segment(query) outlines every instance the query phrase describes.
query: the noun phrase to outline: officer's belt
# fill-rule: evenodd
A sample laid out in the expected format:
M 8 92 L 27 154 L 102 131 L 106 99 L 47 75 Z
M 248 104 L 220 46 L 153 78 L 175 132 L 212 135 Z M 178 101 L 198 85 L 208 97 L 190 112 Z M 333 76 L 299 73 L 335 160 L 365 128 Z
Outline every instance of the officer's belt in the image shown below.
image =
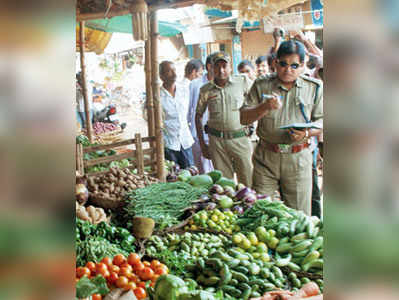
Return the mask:
M 233 139 L 243 137 L 248 135 L 246 131 L 243 129 L 235 131 L 221 131 L 208 127 L 207 129 L 207 133 L 214 136 L 221 138 L 228 139 Z
M 266 148 L 267 150 L 278 153 L 296 153 L 300 152 L 304 149 L 309 147 L 309 143 L 307 142 L 300 144 L 293 145 L 289 144 L 278 144 L 270 143 L 266 141 L 261 139 L 260 141 L 260 145 Z

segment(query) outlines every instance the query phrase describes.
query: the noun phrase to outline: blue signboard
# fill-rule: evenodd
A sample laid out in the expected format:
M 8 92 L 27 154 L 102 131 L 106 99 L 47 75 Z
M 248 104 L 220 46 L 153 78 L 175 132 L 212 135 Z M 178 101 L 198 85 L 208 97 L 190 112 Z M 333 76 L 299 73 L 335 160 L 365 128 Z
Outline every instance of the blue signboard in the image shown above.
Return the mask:
M 314 25 L 319 26 L 323 26 L 323 0 L 311 0 L 312 19 Z
M 241 62 L 242 56 L 241 44 L 240 39 L 240 35 L 235 35 L 233 36 L 232 45 L 232 52 L 233 70 L 234 74 L 237 74 L 237 67 L 240 62 Z

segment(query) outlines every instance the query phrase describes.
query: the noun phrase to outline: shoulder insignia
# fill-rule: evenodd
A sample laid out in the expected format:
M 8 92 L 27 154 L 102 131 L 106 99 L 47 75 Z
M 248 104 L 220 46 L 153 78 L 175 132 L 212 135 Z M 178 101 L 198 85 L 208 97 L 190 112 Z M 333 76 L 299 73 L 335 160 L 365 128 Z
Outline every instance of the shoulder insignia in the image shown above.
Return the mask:
M 301 75 L 300 77 L 305 80 L 308 81 L 309 81 L 316 84 L 316 85 L 320 86 L 322 85 L 322 81 L 318 79 L 311 77 L 310 77 L 306 75 Z

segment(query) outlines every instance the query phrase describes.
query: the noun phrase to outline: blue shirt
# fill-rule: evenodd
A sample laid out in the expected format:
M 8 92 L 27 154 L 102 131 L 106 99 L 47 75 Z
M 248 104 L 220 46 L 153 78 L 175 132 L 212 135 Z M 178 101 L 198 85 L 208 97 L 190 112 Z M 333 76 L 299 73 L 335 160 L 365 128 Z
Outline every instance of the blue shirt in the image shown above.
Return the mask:
M 198 140 L 197 135 L 195 120 L 196 108 L 198 103 L 200 91 L 200 89 L 204 84 L 208 83 L 207 74 L 205 74 L 200 78 L 198 78 L 194 80 L 190 83 L 189 90 L 190 94 L 189 109 L 187 118 L 189 126 L 192 136 L 195 140 Z M 206 110 L 203 116 L 203 126 L 207 123 L 208 119 L 208 110 Z M 204 133 L 204 140 L 208 142 L 208 135 Z

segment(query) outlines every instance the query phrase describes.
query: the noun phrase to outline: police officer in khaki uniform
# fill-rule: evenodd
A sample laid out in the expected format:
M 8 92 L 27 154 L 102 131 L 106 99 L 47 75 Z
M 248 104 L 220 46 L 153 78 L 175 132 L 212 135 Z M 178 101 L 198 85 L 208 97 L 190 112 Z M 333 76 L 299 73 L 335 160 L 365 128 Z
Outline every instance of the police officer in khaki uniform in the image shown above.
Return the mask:
M 297 130 L 293 128 L 287 129 L 278 129 L 282 126 L 297 123 L 308 123 L 313 122 L 322 127 L 323 109 L 322 97 L 323 89 L 321 81 L 301 75 L 304 69 L 305 49 L 302 43 L 290 40 L 282 43 L 277 51 L 276 73 L 255 81 L 248 95 L 246 103 L 241 109 L 241 123 L 247 125 L 259 119 L 257 131 L 260 140 L 254 152 L 253 159 L 254 164 L 253 187 L 257 192 L 272 195 L 276 190 L 280 190 L 282 199 L 288 206 L 303 211 L 307 214 L 311 215 L 312 171 L 312 154 L 309 148 L 309 138 L 320 133 L 321 129 L 311 129 Z
M 246 75 L 231 75 L 231 61 L 229 56 L 223 52 L 217 52 L 213 58 L 214 76 L 214 80 L 207 83 L 201 88 L 199 99 L 196 110 L 196 125 L 200 146 L 204 157 L 211 159 L 215 169 L 222 171 L 223 175 L 228 178 L 234 178 L 234 171 L 237 175 L 238 181 L 248 186 L 252 186 L 252 148 L 250 140 L 248 136 L 248 128 L 240 124 L 240 108 L 244 105 L 245 97 L 250 87 L 250 82 Z M 204 141 L 202 123 L 202 117 L 207 107 L 210 115 L 205 130 L 209 136 L 209 146 Z

